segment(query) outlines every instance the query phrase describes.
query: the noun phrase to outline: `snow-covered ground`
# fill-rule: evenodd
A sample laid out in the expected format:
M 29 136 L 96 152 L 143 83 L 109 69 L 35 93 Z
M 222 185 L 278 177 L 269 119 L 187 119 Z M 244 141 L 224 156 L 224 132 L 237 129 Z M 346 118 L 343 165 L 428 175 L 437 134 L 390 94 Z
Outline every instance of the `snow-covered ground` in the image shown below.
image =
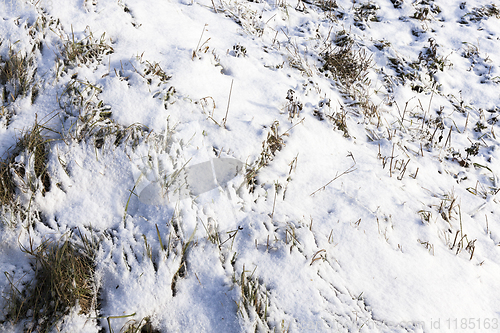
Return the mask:
M 33 88 L 15 97 L 16 81 L 0 78 L 2 109 L 0 120 L 0 154 L 14 177 L 16 210 L 7 204 L 2 205 L 0 243 L 1 291 L 0 331 L 23 332 L 35 327 L 28 319 L 14 320 L 8 310 L 14 285 L 21 292 L 35 276 L 33 258 L 25 251 L 49 240 L 81 242 L 78 231 L 98 244 L 95 260 L 95 288 L 100 293 L 90 314 L 79 313 L 78 305 L 50 328 L 55 332 L 137 331 L 148 319 L 147 329 L 157 332 L 491 332 L 500 330 L 500 179 L 499 115 L 500 111 L 500 5 L 495 1 L 413 0 L 276 0 L 122 0 L 5 0 L 0 3 L 0 70 L 16 55 L 29 59 L 25 72 Z M 35 153 L 16 144 L 39 123 L 47 152 L 45 173 L 37 171 Z

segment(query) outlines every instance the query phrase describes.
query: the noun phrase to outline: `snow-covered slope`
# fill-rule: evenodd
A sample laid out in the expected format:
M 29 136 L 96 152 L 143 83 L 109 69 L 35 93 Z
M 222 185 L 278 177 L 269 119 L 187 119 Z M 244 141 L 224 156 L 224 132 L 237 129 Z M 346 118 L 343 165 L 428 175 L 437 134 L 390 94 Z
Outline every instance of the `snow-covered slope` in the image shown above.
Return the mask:
M 1 281 L 1 329 L 9 333 L 45 329 L 55 332 L 142 331 L 169 332 L 496 332 L 500 324 L 500 236 L 498 115 L 500 111 L 500 6 L 490 2 L 441 0 L 310 1 L 134 0 L 24 1 L 11 0 L 0 3 L 0 84 L 2 96 L 0 136 L 2 196 L 0 267 L 6 278 Z M 90 312 L 77 305 L 69 311 L 33 325 L 34 313 L 18 318 L 12 312 L 13 300 L 28 297 L 29 283 L 36 284 L 36 263 L 31 255 L 48 243 L 58 244 L 66 239 L 76 246 L 94 243 L 93 301 Z M 23 141 L 31 132 L 43 139 L 35 148 Z M 8 64 L 18 64 L 21 71 L 9 70 Z

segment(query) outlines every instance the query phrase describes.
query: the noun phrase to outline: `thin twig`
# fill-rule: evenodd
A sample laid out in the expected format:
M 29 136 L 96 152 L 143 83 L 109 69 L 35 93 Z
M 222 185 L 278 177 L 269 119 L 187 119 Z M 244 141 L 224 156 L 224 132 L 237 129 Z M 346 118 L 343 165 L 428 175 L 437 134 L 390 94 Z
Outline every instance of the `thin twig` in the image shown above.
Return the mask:
M 213 0 L 211 0 L 215 13 L 219 13 L 218 12 L 216 8 L 215 4 Z
M 305 119 L 305 117 L 301 119 L 301 120 L 291 127 L 286 131 L 282 134 L 282 136 L 286 134 L 287 133 L 296 126 L 303 122 Z
M 392 177 L 392 165 L 394 158 L 394 148 L 395 144 L 393 144 L 391 155 L 390 160 L 391 160 L 390 163 L 390 177 Z
M 404 176 L 405 172 L 407 168 L 407 166 L 410 161 L 410 159 L 408 159 L 408 160 L 404 165 L 401 173 L 400 177 L 397 178 L 400 180 L 402 180 Z M 403 162 L 404 163 L 404 159 Z
M 467 128 L 469 117 L 470 112 L 468 112 L 467 115 L 465 124 L 463 132 L 465 132 Z
M 197 53 L 200 46 L 201 41 L 203 37 L 203 35 L 206 29 L 206 26 L 209 24 L 205 24 L 202 31 L 200 38 L 195 50 L 193 51 L 192 56 L 192 61 L 196 55 L 196 53 Z
M 323 190 L 334 181 L 342 176 L 352 172 L 356 170 L 356 168 L 354 168 L 356 164 L 356 163 L 349 168 L 347 170 L 340 174 L 338 174 L 331 180 L 328 183 L 321 187 L 317 190 L 310 194 L 310 196 L 314 196 L 318 191 Z
M 448 143 L 449 140 L 449 144 L 451 147 L 451 133 L 453 128 L 453 124 L 450 128 L 450 130 L 447 138 L 444 145 L 445 148 Z
M 416 179 L 419 169 L 418 166 L 415 173 L 413 176 L 410 176 L 414 179 Z
M 320 254 L 320 257 L 316 257 L 319 253 L 323 252 L 327 252 L 326 251 L 325 249 L 320 249 L 322 250 L 318 250 L 313 256 L 312 260 L 310 264 L 310 266 L 316 261 L 323 258 Z
M 224 128 L 226 128 L 226 123 L 229 109 L 231 97 L 233 85 L 234 79 L 232 79 L 231 84 L 228 100 L 228 103 L 225 118 L 224 118 L 222 123 Z

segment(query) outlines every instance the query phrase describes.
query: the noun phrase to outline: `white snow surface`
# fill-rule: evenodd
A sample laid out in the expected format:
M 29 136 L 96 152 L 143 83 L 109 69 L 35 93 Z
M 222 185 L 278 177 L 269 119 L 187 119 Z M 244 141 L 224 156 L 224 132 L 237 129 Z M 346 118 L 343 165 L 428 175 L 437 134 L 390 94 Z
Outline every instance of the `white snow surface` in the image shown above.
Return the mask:
M 30 258 L 19 246 L 74 236 L 76 230 L 99 240 L 95 281 L 99 289 L 99 307 L 87 316 L 75 308 L 54 327 L 53 332 L 119 332 L 129 321 L 147 318 L 158 332 L 494 332 L 500 328 L 500 182 L 500 155 L 497 118 L 500 112 L 500 15 L 471 20 L 474 10 L 491 2 L 443 0 L 306 1 L 186 0 L 50 0 L 33 1 L 9 0 L 0 2 L 0 53 L 5 60 L 11 48 L 18 52 L 30 52 L 38 37 L 44 47 L 34 52 L 39 92 L 33 104 L 29 95 L 3 107 L 15 111 L 10 118 L 0 117 L 0 152 L 4 159 L 14 154 L 16 141 L 36 122 L 44 124 L 50 150 L 46 167 L 51 181 L 50 191 L 16 189 L 16 196 L 37 218 L 11 217 L 3 207 L 0 237 L 0 270 L 21 286 L 34 277 Z M 246 164 L 242 171 L 204 192 L 175 198 L 175 193 L 152 204 L 139 199 L 141 189 L 179 170 L 219 158 L 232 158 Z M 117 146 L 111 134 L 100 145 L 91 137 L 79 140 L 70 134 L 80 111 L 62 110 L 68 85 L 97 86 L 85 99 L 106 105 L 111 121 L 124 128 L 142 127 L 144 133 Z M 332 51 L 342 30 L 352 38 L 354 50 L 362 50 L 373 60 L 365 81 L 359 84 L 378 113 L 371 117 L 343 91 L 340 83 L 322 69 L 326 50 Z M 82 40 L 90 36 L 111 46 L 114 51 L 86 64 L 57 66 L 65 40 Z M 265 321 L 245 312 L 240 284 L 242 272 L 256 280 L 267 308 Z M 283 143 L 266 165 L 257 170 L 253 192 L 247 183 L 244 172 L 257 164 L 275 120 Z M 432 73 L 424 54 L 433 46 L 445 66 Z M 25 332 L 25 322 L 11 323 L 2 310 L 0 331 Z M 355 9 L 372 3 L 376 19 L 355 21 Z M 144 74 L 148 63 L 158 63 L 170 80 Z M 31 36 L 28 32 L 42 17 L 58 21 Z M 290 103 L 301 103 L 301 114 L 289 117 Z M 400 77 L 390 58 L 399 62 L 410 78 Z M 30 152 L 20 152 L 15 161 L 29 165 Z M 6 296 L 11 287 L 8 279 L 0 279 L 0 288 Z M 346 135 L 333 119 L 345 115 Z M 419 9 L 428 9 L 426 18 L 414 18 Z M 220 235 L 219 245 L 210 241 L 209 233 Z M 181 265 L 186 272 L 175 277 Z M 469 153 L 477 142 L 477 154 Z M 292 101 L 286 98 L 293 89 Z

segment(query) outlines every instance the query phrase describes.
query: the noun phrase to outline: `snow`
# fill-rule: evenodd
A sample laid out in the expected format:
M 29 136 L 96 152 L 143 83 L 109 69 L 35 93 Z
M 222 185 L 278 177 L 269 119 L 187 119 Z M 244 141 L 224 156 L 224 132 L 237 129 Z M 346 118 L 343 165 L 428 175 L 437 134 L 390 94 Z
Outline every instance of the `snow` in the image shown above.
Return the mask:
M 10 119 L 0 116 L 0 152 L 4 159 L 14 154 L 16 142 L 36 121 L 45 125 L 50 149 L 47 164 L 52 186 L 47 193 L 29 188 L 27 177 L 16 176 L 18 201 L 37 215 L 12 216 L 5 206 L 1 213 L 0 270 L 6 274 L 0 288 L 6 296 L 13 280 L 20 286 L 34 276 L 29 256 L 19 247 L 68 236 L 76 230 L 100 240 L 95 269 L 101 307 L 89 315 L 82 314 L 75 306 L 53 331 L 78 332 L 120 331 L 126 324 L 148 318 L 159 332 L 243 332 L 271 330 L 289 332 L 482 332 L 498 330 L 500 299 L 498 280 L 500 271 L 499 182 L 500 164 L 497 115 L 500 109 L 499 81 L 500 19 L 494 16 L 462 24 L 461 18 L 486 2 L 445 0 L 405 1 L 397 9 L 394 0 L 375 0 L 377 21 L 354 22 L 354 10 L 369 2 L 344 0 L 332 1 L 344 15 L 336 21 L 319 7 L 329 1 L 286 1 L 158 0 L 10 1 L 0 2 L 0 53 L 5 61 L 11 48 L 23 52 L 31 51 L 37 37 L 43 42 L 42 51 L 35 51 L 36 81 L 41 89 L 33 105 L 29 96 L 2 105 L 14 112 Z M 367 116 L 338 83 L 321 71 L 323 54 L 343 29 L 373 60 L 366 83 L 358 85 L 377 109 L 377 117 Z M 82 110 L 67 95 L 69 84 L 84 90 L 83 105 L 97 110 L 100 100 L 111 113 L 110 120 L 131 136 L 118 146 L 109 134 L 99 146 L 92 136 L 80 138 Z M 113 53 L 101 55 L 99 60 L 56 68 L 66 41 L 88 38 L 91 32 L 94 41 L 102 40 L 113 48 Z M 258 281 L 267 306 L 265 324 L 253 314 L 245 314 L 240 284 L 242 272 Z M 283 143 L 262 166 L 258 164 L 276 120 Z M 25 332 L 24 322 L 10 324 L 2 310 L 0 331 Z M 42 17 L 60 21 L 29 36 L 28 29 Z M 432 73 L 432 60 L 424 57 L 436 42 L 435 59 L 442 59 L 445 67 Z M 157 63 L 170 79 L 144 73 L 147 65 Z M 257 170 L 255 187 L 251 192 L 244 174 L 252 167 Z M 418 8 L 431 9 L 423 21 L 412 17 Z M 300 103 L 300 114 L 290 119 L 289 103 Z M 33 155 L 25 150 L 14 162 L 27 163 Z M 347 135 L 333 119 L 343 114 Z M 388 58 L 397 58 L 404 67 L 397 69 Z M 470 153 L 474 143 L 479 143 L 477 154 Z M 218 233 L 219 246 L 209 239 Z

